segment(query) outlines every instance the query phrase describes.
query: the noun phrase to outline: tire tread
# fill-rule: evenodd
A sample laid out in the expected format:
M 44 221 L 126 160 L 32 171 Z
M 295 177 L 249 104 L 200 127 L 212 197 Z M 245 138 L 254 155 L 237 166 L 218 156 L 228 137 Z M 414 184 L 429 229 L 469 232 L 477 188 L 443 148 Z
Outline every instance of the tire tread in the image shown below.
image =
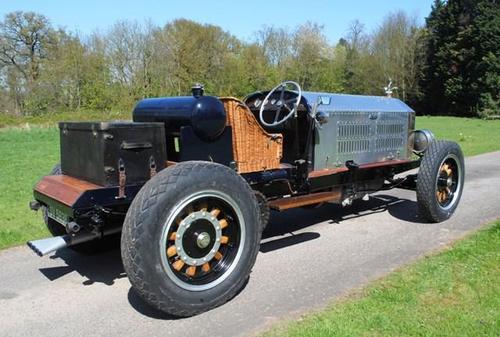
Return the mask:
M 157 184 L 151 183 L 144 186 L 137 195 L 127 213 L 122 233 L 122 242 L 121 247 L 123 264 L 131 283 L 139 295 L 151 305 L 164 312 L 181 317 L 188 317 L 218 306 L 224 303 L 237 294 L 246 279 L 248 275 L 245 276 L 240 284 L 235 284 L 232 288 L 231 293 L 227 296 L 223 297 L 211 304 L 209 308 L 199 308 L 195 307 L 187 309 L 180 309 L 177 304 L 167 298 L 159 299 L 150 283 L 142 266 L 144 262 L 138 252 L 143 240 L 149 240 L 145 238 L 144 221 L 147 213 L 156 211 L 161 207 L 156 207 L 162 195 L 175 188 L 182 179 L 189 179 L 189 176 L 195 172 L 222 168 L 227 169 L 227 167 L 209 162 L 195 161 L 189 161 L 177 164 L 162 171 L 158 175 L 162 174 L 162 178 Z M 253 195 L 253 191 L 243 178 L 238 176 L 241 180 L 243 186 L 247 188 L 249 193 Z M 250 262 L 253 267 L 257 254 L 258 248 L 251 258 Z M 259 219 L 257 212 L 258 208 L 256 198 L 254 207 L 255 213 L 255 219 Z M 259 223 L 259 239 L 262 231 Z
M 440 222 L 449 218 L 452 214 L 458 203 L 449 211 L 444 211 L 438 206 L 435 194 L 436 175 L 442 160 L 450 153 L 456 153 L 461 161 L 458 165 L 462 165 L 462 175 L 464 174 L 463 163 L 463 154 L 458 144 L 451 141 L 434 141 L 429 147 L 424 156 L 418 173 L 416 194 L 417 194 L 418 213 L 420 217 L 430 222 Z M 463 180 L 463 177 L 458 178 Z

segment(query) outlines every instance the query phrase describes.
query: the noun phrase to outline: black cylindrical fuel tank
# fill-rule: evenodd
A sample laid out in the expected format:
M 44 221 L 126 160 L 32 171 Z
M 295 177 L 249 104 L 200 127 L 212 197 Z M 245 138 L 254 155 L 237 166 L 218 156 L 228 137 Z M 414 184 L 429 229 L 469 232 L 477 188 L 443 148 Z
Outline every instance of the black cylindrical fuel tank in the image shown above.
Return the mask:
M 218 98 L 211 96 L 200 96 L 196 97 L 190 96 L 176 97 L 150 98 L 141 100 L 134 109 L 133 114 L 133 121 L 138 122 L 164 122 L 166 133 L 173 132 L 178 132 L 182 126 L 192 126 L 196 135 L 205 140 L 209 141 L 214 140 L 221 135 L 224 130 L 226 123 L 226 113 L 223 104 Z

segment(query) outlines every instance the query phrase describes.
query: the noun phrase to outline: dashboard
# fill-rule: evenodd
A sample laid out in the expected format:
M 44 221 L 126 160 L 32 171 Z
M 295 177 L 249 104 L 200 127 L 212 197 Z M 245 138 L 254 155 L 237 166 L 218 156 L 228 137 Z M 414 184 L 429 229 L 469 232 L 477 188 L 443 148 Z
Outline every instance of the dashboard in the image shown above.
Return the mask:
M 282 92 L 275 92 L 268 100 L 265 107 L 265 110 L 270 110 L 275 111 L 283 106 L 285 102 L 297 97 L 297 93 L 290 91 L 286 91 L 282 100 L 280 97 Z M 245 100 L 245 104 L 253 111 L 260 111 L 264 99 L 268 92 L 264 92 L 262 93 L 257 93 L 250 96 Z M 292 108 L 293 101 L 288 103 L 288 107 Z M 299 106 L 299 111 L 304 108 L 301 103 Z

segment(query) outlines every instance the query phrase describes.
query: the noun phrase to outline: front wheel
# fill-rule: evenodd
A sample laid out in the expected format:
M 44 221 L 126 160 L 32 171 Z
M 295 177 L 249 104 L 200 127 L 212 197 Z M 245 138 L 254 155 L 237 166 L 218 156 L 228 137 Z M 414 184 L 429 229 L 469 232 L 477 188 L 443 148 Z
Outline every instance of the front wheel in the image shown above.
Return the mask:
M 446 220 L 451 217 L 458 205 L 463 191 L 465 170 L 463 154 L 458 144 L 454 142 L 446 141 L 436 141 L 431 143 L 424 156 L 418 173 L 417 184 L 417 199 L 419 214 L 426 220 L 430 222 L 440 222 Z
M 134 288 L 145 301 L 158 309 L 175 316 L 190 316 L 218 306 L 233 297 L 244 285 L 248 278 L 259 248 L 261 229 L 258 201 L 248 184 L 232 170 L 222 165 L 206 162 L 183 162 L 161 171 L 144 186 L 134 200 L 127 214 L 122 231 L 122 256 L 125 270 Z

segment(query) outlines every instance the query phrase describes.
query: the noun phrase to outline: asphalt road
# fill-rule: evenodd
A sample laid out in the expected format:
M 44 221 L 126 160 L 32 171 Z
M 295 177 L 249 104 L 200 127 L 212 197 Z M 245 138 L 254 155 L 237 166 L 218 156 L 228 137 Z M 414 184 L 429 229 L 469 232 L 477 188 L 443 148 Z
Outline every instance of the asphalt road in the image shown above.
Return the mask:
M 442 247 L 500 216 L 500 152 L 466 158 L 466 180 L 464 193 L 458 210 L 452 219 L 440 224 L 421 223 L 416 216 L 415 192 L 396 190 L 380 193 L 366 202 L 361 201 L 350 208 L 343 209 L 335 205 L 329 205 L 313 210 L 296 210 L 274 215 L 262 241 L 261 250 L 249 281 L 241 293 L 228 303 L 209 312 L 187 319 L 173 319 L 148 307 L 132 290 L 121 265 L 119 251 L 88 257 L 65 250 L 49 257 L 39 258 L 26 247 L 18 247 L 0 252 L 0 336 L 186 336 L 237 336 L 257 333 L 275 322 L 324 305 L 335 298 L 420 257 L 425 253 Z

